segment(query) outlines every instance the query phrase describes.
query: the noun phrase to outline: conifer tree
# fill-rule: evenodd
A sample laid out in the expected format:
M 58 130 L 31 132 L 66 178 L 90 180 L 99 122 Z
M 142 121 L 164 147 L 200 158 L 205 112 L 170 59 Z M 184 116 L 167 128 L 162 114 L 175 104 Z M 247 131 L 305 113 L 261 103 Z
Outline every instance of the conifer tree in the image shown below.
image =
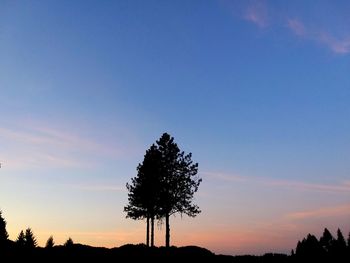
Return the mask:
M 8 239 L 8 234 L 6 229 L 6 225 L 7 225 L 6 221 L 3 217 L 2 215 L 2 211 L 0 209 L 0 244 L 5 243 Z
M 161 164 L 160 168 L 161 172 L 160 193 L 160 202 L 159 206 L 160 208 L 159 218 L 165 217 L 166 232 L 165 243 L 166 248 L 170 246 L 170 224 L 169 220 L 171 215 L 178 213 L 187 215 L 191 217 L 194 217 L 201 212 L 198 206 L 193 203 L 194 193 L 197 192 L 199 186 L 202 180 L 196 176 L 198 171 L 198 163 L 193 163 L 191 153 L 185 155 L 185 153 L 179 149 L 178 145 L 174 142 L 174 138 L 165 132 L 157 142 L 158 149 L 161 154 Z
M 16 240 L 16 244 L 20 247 L 24 247 L 25 245 L 25 241 L 26 243 L 25 239 L 25 235 L 23 231 L 24 230 L 21 230 Z
M 32 228 L 27 228 L 25 232 L 25 247 L 28 248 L 35 248 L 37 246 L 37 242 L 35 237 L 31 229 Z
M 53 236 L 50 236 L 47 241 L 46 244 L 46 246 L 44 247 L 48 248 L 52 248 L 54 245 L 54 241 Z

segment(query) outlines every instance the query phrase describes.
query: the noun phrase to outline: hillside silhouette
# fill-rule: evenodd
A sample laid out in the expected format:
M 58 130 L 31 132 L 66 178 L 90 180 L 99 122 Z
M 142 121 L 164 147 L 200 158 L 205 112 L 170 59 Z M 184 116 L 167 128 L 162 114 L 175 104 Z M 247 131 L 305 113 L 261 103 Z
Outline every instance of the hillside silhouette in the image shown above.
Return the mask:
M 72 238 L 68 238 L 66 242 L 62 245 L 55 245 L 53 236 L 49 237 L 45 247 L 38 247 L 34 232 L 29 228 L 20 232 L 16 241 L 10 240 L 6 229 L 6 222 L 0 211 L 0 262 L 105 262 L 243 262 L 272 262 L 280 263 L 289 262 L 312 262 L 316 261 L 325 262 L 349 262 L 350 258 L 350 232 L 347 241 L 339 228 L 335 238 L 326 227 L 322 235 L 318 240 L 314 235 L 309 234 L 302 240 L 298 242 L 295 250 L 293 249 L 290 255 L 273 253 L 268 253 L 262 256 L 246 255 L 239 256 L 225 255 L 218 255 L 212 252 L 207 249 L 196 246 L 174 247 L 151 247 L 144 244 L 128 244 L 114 248 L 94 247 L 81 244 L 75 244 Z

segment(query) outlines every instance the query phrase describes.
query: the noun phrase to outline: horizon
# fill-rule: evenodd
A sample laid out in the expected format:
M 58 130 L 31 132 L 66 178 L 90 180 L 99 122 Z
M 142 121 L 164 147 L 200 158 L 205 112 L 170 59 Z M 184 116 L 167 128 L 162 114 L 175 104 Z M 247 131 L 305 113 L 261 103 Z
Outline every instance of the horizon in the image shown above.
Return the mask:
M 220 254 L 239 255 L 244 254 L 289 253 L 308 232 L 320 237 L 324 228 L 328 228 L 334 236 L 339 227 L 345 236 L 350 232 L 350 104 L 350 59 L 350 4 L 346 1 L 307 3 L 300 1 L 277 3 L 270 1 L 119 1 L 113 2 L 83 1 L 4 1 L 0 2 L 0 110 L 2 115 L 0 127 L 0 208 L 6 221 L 10 239 L 15 240 L 21 230 L 31 227 L 41 247 L 52 234 L 57 244 L 62 244 L 70 237 L 77 243 L 111 248 L 130 243 L 134 244 L 145 243 L 146 222 L 126 219 L 122 208 L 127 204 L 127 184 L 136 174 L 136 166 L 142 162 L 146 150 L 165 132 L 173 136 L 180 149 L 191 154 L 193 161 L 199 163 L 199 175 L 203 180 L 194 200 L 203 212 L 194 218 L 178 215 L 170 218 L 172 246 L 196 245 Z M 165 226 L 157 225 L 155 231 L 155 246 L 164 246 Z

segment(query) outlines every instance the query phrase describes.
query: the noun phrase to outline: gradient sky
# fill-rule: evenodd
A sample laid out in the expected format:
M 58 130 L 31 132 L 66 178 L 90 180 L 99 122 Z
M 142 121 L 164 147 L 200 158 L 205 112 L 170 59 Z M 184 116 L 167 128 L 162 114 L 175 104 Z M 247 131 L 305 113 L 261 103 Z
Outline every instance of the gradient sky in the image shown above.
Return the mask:
M 193 153 L 193 159 L 199 163 L 199 175 L 204 179 L 195 200 L 203 212 L 195 218 L 177 216 L 171 219 L 171 241 L 175 246 L 196 245 L 205 247 L 217 253 L 235 254 L 275 252 L 289 253 L 299 240 L 311 232 L 318 237 L 326 226 L 334 233 L 339 226 L 346 237 L 350 230 L 350 7 L 349 1 L 137 1 L 23 1 L 1 0 L 0 5 L 0 180 L 0 207 L 7 222 L 10 238 L 15 239 L 21 230 L 31 226 L 41 246 L 51 234 L 59 245 L 70 237 L 76 242 L 98 246 L 114 247 L 127 243 L 140 243 L 145 241 L 145 222 L 126 219 L 122 209 L 127 202 L 126 182 L 136 175 L 136 165 L 142 161 L 146 149 L 166 131 L 174 136 L 181 149 Z M 164 245 L 164 226 L 158 225 L 156 232 L 156 245 Z

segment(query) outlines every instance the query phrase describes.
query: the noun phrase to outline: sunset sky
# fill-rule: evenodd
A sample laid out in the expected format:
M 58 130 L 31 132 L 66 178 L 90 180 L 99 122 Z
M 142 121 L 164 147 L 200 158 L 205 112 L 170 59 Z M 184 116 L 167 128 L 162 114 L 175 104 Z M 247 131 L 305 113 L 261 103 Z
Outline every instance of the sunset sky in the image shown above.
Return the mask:
M 193 153 L 193 160 L 199 163 L 199 175 L 203 181 L 194 199 L 203 212 L 195 218 L 177 216 L 171 218 L 171 243 L 176 246 L 193 245 L 205 247 L 216 253 L 234 254 L 262 254 L 266 252 L 290 253 L 298 241 L 311 232 L 318 237 L 327 226 L 334 235 L 338 227 L 348 236 L 350 223 L 350 1 L 236 1 L 232 0 L 130 1 L 54 1 L 50 0 L 22 1 L 0 0 L 0 174 L 0 207 L 6 220 L 10 238 L 14 240 L 22 229 L 31 227 L 41 247 L 52 234 L 56 244 L 62 244 L 70 237 L 77 243 L 110 247 L 145 242 L 145 222 L 126 219 L 122 208 L 127 204 L 126 184 L 136 173 L 136 166 L 140 163 L 147 148 L 165 132 L 170 133 L 183 151 Z M 156 246 L 164 245 L 164 224 L 156 227 Z

